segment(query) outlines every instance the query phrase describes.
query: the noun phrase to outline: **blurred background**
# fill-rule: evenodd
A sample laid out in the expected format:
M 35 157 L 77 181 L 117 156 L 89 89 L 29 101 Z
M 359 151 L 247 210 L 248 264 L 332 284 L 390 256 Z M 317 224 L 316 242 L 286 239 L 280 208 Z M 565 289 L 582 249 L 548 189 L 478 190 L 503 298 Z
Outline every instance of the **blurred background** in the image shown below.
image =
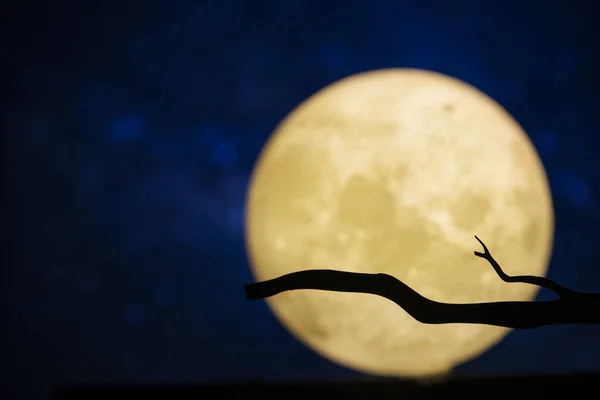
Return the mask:
M 252 280 L 244 249 L 243 212 L 245 190 L 254 161 L 275 125 L 300 102 L 329 83 L 357 72 L 386 67 L 418 67 L 446 73 L 471 83 L 497 100 L 523 125 L 536 146 L 549 174 L 556 210 L 556 239 L 549 277 L 580 291 L 600 291 L 600 257 L 596 247 L 600 232 L 600 157 L 599 34 L 592 1 L 399 1 L 256 0 L 252 1 L 106 0 L 95 2 L 22 0 L 2 17 L 3 110 L 2 153 L 2 220 L 3 259 L 0 286 L 2 328 L 1 375 L 5 389 L 40 394 L 61 383 L 186 382 L 269 380 L 358 380 L 369 378 L 328 362 L 295 340 L 275 319 L 264 302 L 245 303 L 242 285 Z M 555 326 L 512 333 L 493 350 L 457 368 L 458 373 L 472 375 L 589 371 L 600 370 L 600 326 Z M 542 300 L 552 296 L 541 291 Z

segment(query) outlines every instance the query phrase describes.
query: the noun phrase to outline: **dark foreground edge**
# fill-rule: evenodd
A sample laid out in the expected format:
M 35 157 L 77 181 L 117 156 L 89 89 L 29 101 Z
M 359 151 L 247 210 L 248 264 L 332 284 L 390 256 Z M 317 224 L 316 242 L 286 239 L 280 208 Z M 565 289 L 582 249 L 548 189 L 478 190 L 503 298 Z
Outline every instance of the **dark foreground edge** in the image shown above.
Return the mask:
M 554 394 L 558 391 L 572 391 L 573 396 L 589 389 L 593 394 L 600 384 L 600 373 L 580 375 L 558 375 L 527 377 L 465 378 L 452 378 L 441 382 L 421 383 L 407 381 L 316 383 L 278 383 L 258 382 L 239 384 L 184 385 L 171 386 L 167 385 L 126 386 L 83 386 L 58 388 L 54 393 L 54 399 L 112 399 L 116 398 L 141 399 L 191 399 L 224 398 L 228 396 L 256 396 L 260 398 L 275 398 L 283 399 L 289 397 L 315 399 L 356 399 L 360 398 L 371 399 L 391 398 L 398 399 L 447 399 L 451 396 L 484 399 L 497 398 L 505 400 L 526 392 L 537 397 Z

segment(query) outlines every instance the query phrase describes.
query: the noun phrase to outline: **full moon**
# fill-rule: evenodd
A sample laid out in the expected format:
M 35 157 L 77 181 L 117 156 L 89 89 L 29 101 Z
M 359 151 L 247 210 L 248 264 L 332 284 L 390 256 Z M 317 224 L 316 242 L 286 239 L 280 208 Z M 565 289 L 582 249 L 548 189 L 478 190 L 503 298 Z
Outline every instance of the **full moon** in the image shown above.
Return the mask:
M 414 69 L 386 69 L 357 74 L 333 83 L 305 100 L 280 123 L 262 150 L 254 168 L 246 200 L 246 231 L 248 253 L 255 280 L 262 281 L 300 270 L 325 269 L 393 275 L 430 300 L 452 303 L 534 300 L 538 286 L 502 282 L 488 263 L 472 254 L 480 248 L 473 236 L 481 237 L 508 275 L 546 275 L 553 241 L 554 221 L 551 195 L 545 170 L 526 133 L 502 106 L 471 85 L 440 73 Z M 430 325 L 420 323 L 391 301 L 374 295 L 307 290 L 284 292 L 266 300 L 276 317 L 290 333 L 318 354 L 340 365 L 372 375 L 418 378 L 449 373 L 453 367 L 483 353 L 501 340 L 510 329 L 483 325 L 461 324 Z

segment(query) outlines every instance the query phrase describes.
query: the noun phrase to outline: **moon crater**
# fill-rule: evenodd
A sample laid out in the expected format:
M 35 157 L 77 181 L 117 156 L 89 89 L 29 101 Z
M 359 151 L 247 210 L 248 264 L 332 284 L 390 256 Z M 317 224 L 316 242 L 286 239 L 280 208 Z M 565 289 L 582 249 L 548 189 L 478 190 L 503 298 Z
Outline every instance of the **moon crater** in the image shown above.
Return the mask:
M 394 196 L 385 186 L 382 182 L 359 175 L 353 175 L 342 187 L 338 198 L 339 198 L 336 208 L 336 221 L 340 224 L 348 225 L 352 228 L 362 230 L 368 232 L 376 232 L 384 230 L 392 229 L 395 225 L 396 216 L 395 209 L 396 200 Z

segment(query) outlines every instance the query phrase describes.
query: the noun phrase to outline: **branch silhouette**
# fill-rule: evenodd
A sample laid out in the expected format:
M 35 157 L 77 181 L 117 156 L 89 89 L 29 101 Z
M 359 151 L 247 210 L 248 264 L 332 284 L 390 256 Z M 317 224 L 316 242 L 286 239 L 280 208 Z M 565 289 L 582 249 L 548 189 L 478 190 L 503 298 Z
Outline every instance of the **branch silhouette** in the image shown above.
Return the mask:
M 474 255 L 487 260 L 502 280 L 509 283 L 518 282 L 531 284 L 547 288 L 558 295 L 559 299 L 547 301 L 514 301 L 458 304 L 437 302 L 424 297 L 404 283 L 393 276 L 381 273 L 370 274 L 321 269 L 299 271 L 284 275 L 277 278 L 245 285 L 246 300 L 264 299 L 286 291 L 306 289 L 371 294 L 383 297 L 397 304 L 420 323 L 431 324 L 464 323 L 490 325 L 518 329 L 526 329 L 555 324 L 600 324 L 600 293 L 582 293 L 571 290 L 549 279 L 535 276 L 509 276 L 501 268 L 482 241 L 475 236 L 483 248 L 483 252 L 474 251 Z

